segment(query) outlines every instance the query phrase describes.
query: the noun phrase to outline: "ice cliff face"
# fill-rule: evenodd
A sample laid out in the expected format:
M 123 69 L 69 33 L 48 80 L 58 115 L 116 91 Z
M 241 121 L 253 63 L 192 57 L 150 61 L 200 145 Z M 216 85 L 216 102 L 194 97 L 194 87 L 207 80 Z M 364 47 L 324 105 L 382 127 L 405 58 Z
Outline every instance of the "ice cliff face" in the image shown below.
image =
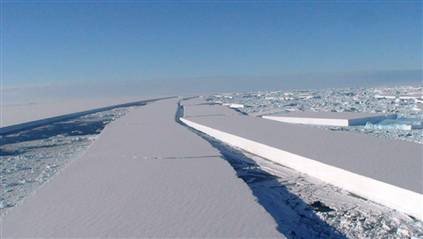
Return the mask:
M 237 175 L 248 185 L 259 203 L 268 211 L 279 225 L 278 229 L 289 238 L 423 238 L 423 222 L 391 208 L 386 207 L 337 187 L 273 162 L 231 146 L 202 133 L 197 133 L 216 147 L 235 170 Z

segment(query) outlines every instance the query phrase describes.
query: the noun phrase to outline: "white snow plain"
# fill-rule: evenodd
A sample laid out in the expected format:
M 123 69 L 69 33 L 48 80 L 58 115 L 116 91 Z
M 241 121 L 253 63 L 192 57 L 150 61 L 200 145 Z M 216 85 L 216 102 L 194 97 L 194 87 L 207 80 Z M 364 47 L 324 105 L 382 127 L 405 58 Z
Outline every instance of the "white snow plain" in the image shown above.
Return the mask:
M 84 99 L 63 99 L 52 101 L 42 101 L 42 100 L 31 102 L 32 101 L 22 102 L 11 102 L 2 104 L 0 113 L 1 115 L 1 122 L 0 127 L 4 127 L 42 119 L 78 112 L 114 105 L 143 100 L 147 98 L 133 97 L 116 97 L 114 98 Z
M 231 167 L 211 145 L 175 121 L 175 112 L 177 108 L 177 99 L 155 102 L 143 107 L 133 108 L 123 117 L 109 124 L 81 158 L 72 162 L 60 173 L 29 197 L 20 205 L 10 210 L 3 219 L 3 238 L 26 237 L 50 238 L 89 237 L 120 237 L 214 237 L 254 237 L 258 238 L 273 237 L 282 237 L 273 218 L 259 205 L 247 185 L 236 176 L 235 172 Z

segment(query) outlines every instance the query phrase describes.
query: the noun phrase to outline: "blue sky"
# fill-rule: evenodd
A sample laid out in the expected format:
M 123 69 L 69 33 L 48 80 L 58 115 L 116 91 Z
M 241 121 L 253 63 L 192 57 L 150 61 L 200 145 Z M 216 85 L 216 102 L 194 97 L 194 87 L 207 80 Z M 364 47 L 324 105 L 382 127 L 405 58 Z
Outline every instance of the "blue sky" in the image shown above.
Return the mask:
M 229 90 L 241 84 L 247 89 L 289 86 L 293 84 L 297 87 L 325 86 L 324 76 L 334 74 L 338 80 L 339 75 L 352 75 L 395 71 L 397 75 L 414 73 L 417 78 L 422 67 L 422 3 L 418 1 L 378 1 L 330 2 L 289 1 L 256 3 L 238 1 L 226 2 L 141 2 L 127 1 L 123 3 L 114 2 L 76 1 L 69 3 L 57 1 L 30 3 L 23 1 L 19 3 L 2 3 L 3 78 L 5 87 L 52 84 L 56 85 L 83 84 L 121 86 L 122 90 L 145 86 L 145 90 L 152 91 L 159 88 L 164 92 L 190 87 L 202 90 Z

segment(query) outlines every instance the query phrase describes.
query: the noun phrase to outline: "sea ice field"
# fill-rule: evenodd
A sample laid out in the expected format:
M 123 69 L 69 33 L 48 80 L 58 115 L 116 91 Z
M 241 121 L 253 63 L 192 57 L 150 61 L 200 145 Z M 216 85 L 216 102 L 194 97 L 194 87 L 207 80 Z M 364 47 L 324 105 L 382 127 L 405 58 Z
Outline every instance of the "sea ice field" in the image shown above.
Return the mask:
M 211 95 L 207 100 L 212 103 L 224 104 L 236 109 L 246 114 L 257 116 L 296 111 L 335 112 L 395 113 L 398 117 L 393 120 L 384 120 L 375 124 L 368 123 L 362 126 L 336 127 L 328 126 L 310 126 L 313 127 L 321 127 L 330 130 L 341 130 L 362 133 L 384 138 L 404 140 L 423 144 L 423 86 L 399 86 L 397 87 L 359 88 L 325 89 L 319 90 L 266 91 L 248 92 L 237 92 Z

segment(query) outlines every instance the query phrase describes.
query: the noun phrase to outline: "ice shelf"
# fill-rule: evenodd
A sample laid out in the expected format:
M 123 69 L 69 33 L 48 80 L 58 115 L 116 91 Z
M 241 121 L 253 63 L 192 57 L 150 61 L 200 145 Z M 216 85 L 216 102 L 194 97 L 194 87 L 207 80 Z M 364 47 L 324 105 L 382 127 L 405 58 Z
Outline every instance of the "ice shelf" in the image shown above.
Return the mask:
M 238 177 L 233 169 L 209 143 L 175 121 L 175 112 L 177 108 L 177 98 L 155 102 L 139 108 L 131 108 L 125 116 L 107 125 L 95 142 L 81 158 L 74 161 L 16 208 L 11 209 L 3 219 L 3 238 L 128 238 L 167 238 L 171 237 L 194 238 L 206 237 L 217 238 L 248 238 L 283 237 L 278 231 L 276 222 L 255 199 L 247 185 Z
M 164 98 L 155 98 L 157 99 L 140 100 L 107 106 L 98 107 L 93 109 L 88 109 L 82 105 L 78 105 L 78 107 L 83 107 L 84 110 L 82 111 L 71 113 L 64 114 L 56 115 L 57 111 L 56 109 L 47 107 L 43 109 L 40 115 L 30 116 L 30 118 L 26 118 L 27 121 L 19 123 L 3 126 L 5 125 L 1 125 L 0 130 L 0 135 L 4 135 L 27 129 L 45 125 L 53 123 L 60 121 L 72 119 L 82 116 L 114 109 L 119 108 L 141 105 L 159 100 Z M 7 108 L 5 114 L 5 115 L 9 115 Z M 32 107 L 25 107 L 26 111 Z M 66 105 L 62 105 L 62 108 L 67 108 Z M 36 118 L 41 116 L 42 117 L 38 119 Z
M 309 175 L 347 190 L 353 193 L 416 217 L 423 220 L 423 176 L 420 170 L 423 168 L 422 145 L 403 141 L 382 139 L 366 135 L 337 131 L 331 131 L 303 125 L 290 124 L 266 120 L 258 117 L 246 116 L 239 114 L 229 113 L 226 107 L 218 105 L 207 105 L 203 104 L 196 106 L 188 101 L 184 108 L 184 112 L 189 112 L 188 117 L 180 119 L 186 124 L 195 129 L 233 146 Z M 192 112 L 203 116 L 197 118 Z

